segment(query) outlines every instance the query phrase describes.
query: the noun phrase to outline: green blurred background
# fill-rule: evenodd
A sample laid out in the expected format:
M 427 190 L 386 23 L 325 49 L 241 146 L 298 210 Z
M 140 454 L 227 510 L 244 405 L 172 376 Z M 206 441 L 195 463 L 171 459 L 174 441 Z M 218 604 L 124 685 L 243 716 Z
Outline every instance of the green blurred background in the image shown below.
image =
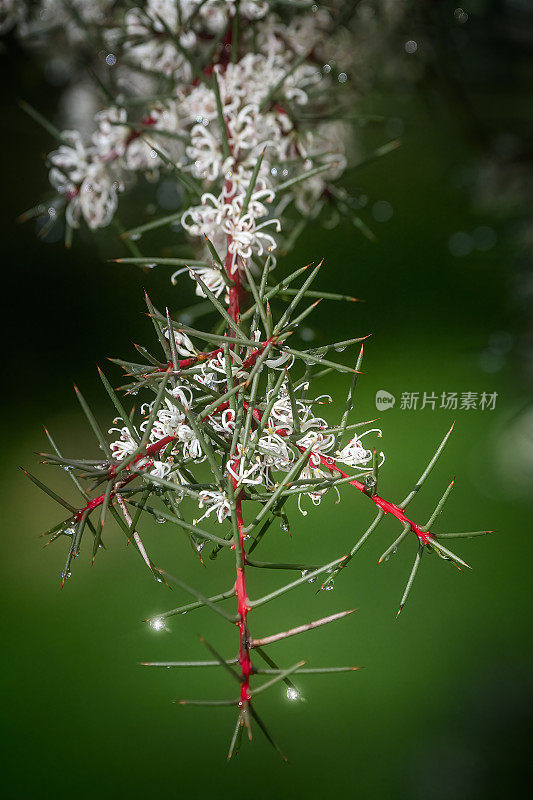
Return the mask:
M 365 669 L 347 675 L 302 677 L 296 681 L 308 702 L 293 703 L 276 687 L 257 706 L 291 760 L 285 767 L 258 732 L 230 766 L 224 760 L 233 725 L 233 710 L 185 709 L 170 703 L 176 697 L 227 696 L 227 676 L 208 671 L 147 670 L 138 661 L 205 657 L 197 635 L 204 634 L 228 656 L 233 648 L 223 624 L 204 611 L 172 619 L 168 631 L 155 633 L 140 621 L 186 600 L 182 594 L 153 583 L 118 531 L 107 535 L 107 548 L 91 569 L 89 553 L 82 553 L 70 582 L 60 591 L 64 542 L 43 550 L 38 534 L 59 519 L 57 509 L 16 471 L 21 463 L 53 481 L 32 451 L 46 449 L 43 422 L 68 454 L 95 450 L 70 388 L 74 379 L 96 406 L 103 423 L 112 416 L 94 370 L 108 355 L 131 356 L 131 341 L 152 342 L 150 323 L 143 315 L 142 288 L 147 287 L 155 303 L 175 310 L 191 301 L 189 289 L 171 288 L 166 272 L 145 273 L 103 261 L 102 255 L 122 254 L 111 240 L 99 248 L 81 240 L 67 253 L 60 244 L 39 244 L 31 227 L 15 225 L 15 216 L 36 201 L 47 187 L 40 155 L 52 145 L 15 106 L 20 95 L 53 114 L 57 99 L 28 58 L 11 45 L 3 55 L 1 236 L 4 249 L 4 312 L 9 340 L 3 349 L 3 416 L 2 603 L 4 756 L 3 783 L 7 797 L 103 798 L 148 796 L 291 798 L 355 794 L 359 797 L 432 800 L 527 797 L 531 778 L 528 739 L 531 728 L 531 510 L 528 491 L 510 467 L 509 434 L 528 408 L 530 388 L 522 341 L 529 322 L 512 295 L 521 268 L 508 222 L 474 211 L 459 177 L 475 166 L 480 153 L 437 82 L 388 95 L 375 91 L 367 108 L 403 121 L 402 149 L 356 173 L 354 183 L 369 195 L 368 218 L 379 239 L 372 245 L 346 224 L 329 231 L 312 226 L 279 271 L 327 256 L 321 288 L 339 287 L 366 301 L 356 305 L 322 307 L 316 312 L 315 343 L 371 333 L 357 396 L 357 420 L 376 417 L 375 391 L 499 392 L 495 411 L 402 410 L 398 405 L 380 415 L 387 460 L 381 476 L 381 493 L 398 501 L 408 492 L 455 415 L 457 428 L 436 470 L 411 508 L 417 519 L 425 520 L 454 474 L 457 484 L 436 530 L 496 529 L 490 537 L 456 541 L 456 551 L 474 567 L 466 573 L 426 556 L 405 610 L 397 621 L 395 615 L 415 552 L 413 541 L 379 568 L 376 560 L 399 530 L 387 520 L 327 594 L 307 585 L 254 614 L 254 628 L 267 634 L 343 608 L 358 607 L 355 615 L 335 625 L 272 647 L 272 655 L 285 665 L 304 657 L 310 666 L 357 663 Z M 371 519 L 372 508 L 359 494 L 344 489 L 338 506 L 330 495 L 305 519 L 292 508 L 290 538 L 280 528 L 264 546 L 264 557 L 309 558 L 320 563 L 346 551 Z M 146 529 L 145 542 L 156 562 L 207 592 L 228 587 L 231 562 L 224 577 L 192 560 L 185 539 L 167 524 Z M 452 234 L 473 232 L 481 226 L 494 230 L 492 249 L 454 256 Z M 468 87 L 477 112 L 505 106 L 507 82 L 488 89 L 490 70 L 480 86 Z M 388 222 L 373 221 L 371 209 L 384 200 L 394 211 Z M 320 390 L 342 399 L 345 381 L 324 379 Z M 383 141 L 383 131 L 362 131 L 365 147 Z M 264 577 L 253 574 L 251 592 L 260 593 Z M 328 420 L 338 418 L 340 405 L 326 410 Z M 62 473 L 54 484 L 70 491 Z

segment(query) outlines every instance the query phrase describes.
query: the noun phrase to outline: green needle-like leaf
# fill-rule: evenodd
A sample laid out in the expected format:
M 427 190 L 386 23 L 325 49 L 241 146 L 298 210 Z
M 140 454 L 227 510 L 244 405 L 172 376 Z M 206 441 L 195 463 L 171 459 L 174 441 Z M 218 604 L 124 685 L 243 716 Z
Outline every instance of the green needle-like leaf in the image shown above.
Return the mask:
M 93 547 L 92 558 L 93 564 L 96 557 L 100 544 L 107 511 L 110 499 L 114 486 L 114 480 L 109 480 L 107 483 L 103 501 L 100 510 L 100 520 L 96 530 L 97 532 L 94 540 Z
M 32 106 L 24 100 L 19 100 L 19 107 L 35 121 L 54 138 L 61 143 L 65 143 L 61 133 L 57 128 L 38 111 Z
M 258 694 L 270 688 L 274 685 L 281 681 L 301 668 L 306 662 L 304 661 L 300 661 L 296 663 L 296 664 L 289 668 L 281 671 L 281 672 L 270 680 L 266 682 L 260 686 L 256 688 L 251 692 L 251 696 L 254 697 Z
M 110 259 L 113 263 L 130 264 L 171 266 L 196 267 L 210 267 L 211 265 L 207 262 L 198 260 L 168 257 L 168 258 L 145 256 L 141 257 L 131 257 Z
M 215 96 L 220 132 L 222 150 L 224 159 L 229 158 L 231 154 L 225 118 L 224 117 L 222 101 L 215 68 L 213 69 L 212 76 L 212 86 Z
M 104 452 L 108 459 L 112 459 L 112 454 L 108 444 L 95 417 L 77 386 L 74 384 L 75 393 L 95 435 L 101 448 Z
M 422 529 L 426 531 L 430 530 L 443 508 L 454 486 L 455 480 L 454 478 L 446 489 L 444 493 L 432 514 L 426 524 Z
M 167 360 L 170 358 L 170 350 L 169 343 L 165 338 L 162 325 L 158 321 L 157 317 L 161 317 L 164 318 L 157 310 L 152 303 L 146 291 L 145 294 L 145 302 L 146 302 L 150 317 L 154 326 L 159 342 Z M 142 365 L 143 371 L 146 369 L 144 365 Z
M 203 607 L 204 603 L 196 601 L 197 602 L 188 603 L 155 616 L 162 619 L 163 619 L 185 613 Z M 209 601 L 212 603 L 220 602 L 226 599 L 233 598 L 235 597 L 235 591 L 233 585 L 230 590 L 208 597 Z M 225 542 L 225 544 L 231 546 L 231 542 Z
M 47 486 L 41 481 L 28 471 L 22 467 L 19 467 L 29 479 L 44 492 L 59 504 L 74 514 L 76 508 L 69 503 L 54 491 Z
M 438 539 L 447 538 L 471 538 L 475 537 L 489 534 L 495 532 L 493 531 L 479 530 L 481 531 L 459 532 L 434 534 Z
M 175 584 L 189 594 L 197 598 L 197 600 L 231 623 L 235 623 L 237 620 L 237 615 L 228 613 L 227 611 L 214 603 L 194 588 L 189 586 L 178 578 L 164 570 L 161 570 L 160 573 L 167 581 Z
M 288 763 L 288 759 L 272 736 L 262 720 L 257 713 L 254 707 L 250 703 L 249 710 L 253 718 L 258 725 L 265 736 L 274 749 L 275 749 L 286 763 Z
M 122 238 L 135 238 L 139 237 L 146 232 L 171 224 L 181 219 L 183 212 L 181 209 L 180 211 L 164 216 L 130 229 L 122 233 Z M 148 259 L 152 264 L 153 260 Z
M 446 560 L 451 560 L 457 565 L 462 565 L 468 569 L 472 568 L 467 563 L 443 545 L 433 537 L 430 541 L 431 547 L 435 548 L 438 554 Z
M 364 346 L 362 343 L 358 358 L 355 366 L 355 370 L 348 390 L 343 415 L 340 424 L 340 431 L 336 434 L 334 450 L 338 450 L 342 436 L 346 428 L 349 415 L 353 409 L 354 401 L 354 394 L 363 359 Z
M 274 333 L 279 333 L 282 328 L 290 319 L 292 313 L 298 304 L 304 293 L 314 280 L 324 261 L 320 261 L 318 265 L 313 269 L 300 288 L 291 302 L 290 302 L 274 329 Z
M 241 330 L 240 326 L 232 319 L 226 310 L 215 296 L 200 277 L 194 270 L 190 269 L 191 273 L 201 288 L 203 292 L 228 325 L 232 328 L 240 339 L 245 339 L 245 337 Z
M 153 403 L 141 440 L 139 447 L 140 450 L 145 447 L 149 439 L 152 429 L 154 423 L 162 404 L 170 374 L 170 370 L 167 370 L 163 375 L 155 400 Z
M 311 365 L 316 364 L 330 368 L 339 372 L 352 374 L 356 371 L 352 368 L 340 363 L 330 361 L 319 355 L 315 355 L 308 351 L 299 351 L 284 345 L 284 350 L 305 362 Z
M 179 699 L 172 702 L 182 705 L 196 706 L 211 707 L 234 706 L 238 705 L 238 699 L 217 700 L 219 701 L 211 700 L 201 700 Z
M 300 268 L 292 273 L 273 287 L 267 290 L 264 295 L 264 299 L 271 299 L 283 290 L 294 280 L 309 268 L 310 264 Z M 241 315 L 241 321 L 246 320 L 254 314 L 257 307 L 255 304 Z
M 232 759 L 233 754 L 238 752 L 240 746 L 244 724 L 242 712 L 239 712 L 237 719 L 236 725 L 233 733 L 227 757 L 228 762 Z
M 133 439 L 137 442 L 139 442 L 139 436 L 134 426 L 131 422 L 129 416 L 125 410 L 119 398 L 99 366 L 97 366 L 99 376 L 104 386 L 120 417 L 129 431 Z
M 262 151 L 254 166 L 245 195 L 240 215 L 241 219 L 247 212 L 249 203 L 255 187 L 262 162 L 265 154 L 266 146 Z
M 410 524 L 408 523 L 403 526 L 401 534 L 397 538 L 385 551 L 378 560 L 378 564 L 388 560 L 388 559 L 392 553 L 395 553 L 398 547 L 401 543 L 408 535 L 411 529 Z
M 310 178 L 327 171 L 337 166 L 337 162 L 329 162 L 331 163 L 324 164 L 308 170 L 281 183 L 276 188 L 276 196 L 278 195 L 287 189 Z
M 424 546 L 422 543 L 419 543 L 417 554 L 404 592 L 402 598 L 399 609 L 396 616 L 398 617 L 402 610 L 404 606 L 412 586 L 423 554 Z
M 351 672 L 357 671 L 362 668 L 358 666 L 341 666 L 339 667 L 307 668 L 302 668 L 298 670 L 298 675 L 307 674 L 305 675 Z M 284 671 L 277 669 L 267 669 L 259 668 L 254 670 L 256 674 L 279 674 Z
M 213 646 L 202 637 L 200 637 L 200 640 L 210 652 L 214 656 L 218 662 L 232 677 L 235 680 L 240 684 L 241 682 L 241 678 L 239 674 L 234 670 L 228 661 L 223 658 Z
M 187 522 L 172 514 L 162 509 L 156 509 L 150 506 L 143 506 L 144 510 L 156 517 L 160 517 L 181 527 L 202 538 L 212 541 L 218 545 L 226 547 L 231 546 L 231 542 L 223 539 L 192 524 Z M 138 507 L 142 504 L 130 499 L 129 503 Z
M 420 489 L 433 468 L 445 447 L 448 440 L 453 430 L 455 423 L 453 423 L 451 427 L 444 437 L 432 458 L 413 489 L 404 499 L 399 505 L 400 508 L 405 509 Z
M 311 580 L 315 577 L 335 567 L 342 565 L 347 560 L 348 556 L 342 556 L 344 557 L 338 558 L 318 569 L 306 574 L 300 578 L 258 599 L 249 601 L 249 605 L 254 608 L 258 607 L 266 603 Z
M 182 668 L 213 667 L 218 667 L 222 665 L 217 659 L 216 661 L 188 661 L 174 662 L 170 661 L 160 662 L 140 662 L 140 666 L 158 667 L 165 668 Z M 234 659 L 226 660 L 224 664 L 229 665 L 239 663 L 235 657 Z

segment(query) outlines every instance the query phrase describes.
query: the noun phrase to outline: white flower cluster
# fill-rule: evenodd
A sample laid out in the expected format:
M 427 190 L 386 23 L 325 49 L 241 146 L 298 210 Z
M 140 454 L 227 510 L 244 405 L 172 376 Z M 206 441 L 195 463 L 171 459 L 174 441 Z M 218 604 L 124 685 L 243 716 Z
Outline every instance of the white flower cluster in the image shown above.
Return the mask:
M 193 78 L 190 63 L 184 55 L 183 50 L 196 51 L 201 44 L 201 34 L 218 34 L 226 29 L 236 13 L 236 0 L 148 0 L 145 6 L 129 10 L 124 16 L 123 29 L 116 29 L 107 35 L 110 42 L 124 38 L 126 42 L 126 53 L 130 59 L 144 69 L 153 72 L 160 72 L 179 81 L 189 82 Z M 264 0 L 244 0 L 239 3 L 238 14 L 248 21 L 262 18 L 268 10 L 268 3 Z
M 300 474 L 300 479 L 314 484 L 317 480 L 331 480 L 331 473 L 323 464 L 322 459 L 327 458 L 329 463 L 342 463 L 360 470 L 355 477 L 366 474 L 372 469 L 372 451 L 364 448 L 361 438 L 370 433 L 382 434 L 378 429 L 368 430 L 360 436 L 354 436 L 342 450 L 335 450 L 335 434 L 325 432 L 329 427 L 326 420 L 313 414 L 312 407 L 317 403 L 331 402 L 330 396 L 321 396 L 312 401 L 296 400 L 298 426 L 295 425 L 293 408 L 285 382 L 273 404 L 266 424 L 259 433 L 258 428 L 250 432 L 249 446 L 244 450 L 241 444 L 237 444 L 236 457 L 226 465 L 226 470 L 233 477 L 236 487 L 262 487 L 271 492 L 278 484 L 276 473 L 287 473 L 301 453 L 309 449 L 309 461 Z M 206 457 L 201 441 L 189 423 L 185 411 L 194 406 L 195 396 L 190 387 L 177 385 L 168 391 L 180 404 L 176 404 L 166 398 L 158 410 L 147 440 L 154 445 L 172 436 L 172 443 L 148 463 L 144 459 L 141 464 L 151 475 L 173 481 L 178 485 L 186 482 L 176 465 L 189 461 L 200 464 Z M 199 508 L 205 511 L 197 521 L 213 515 L 221 524 L 230 514 L 230 502 L 225 492 L 204 490 L 198 493 Z M 213 389 L 226 380 L 225 364 L 221 353 L 204 363 L 197 381 Z M 214 412 L 204 419 L 218 435 L 230 442 L 235 428 L 235 413 L 228 407 Z M 119 438 L 110 445 L 114 456 L 119 462 L 134 453 L 138 446 L 138 440 L 132 435 L 130 427 L 112 427 L 109 432 L 118 432 Z M 315 488 L 299 495 L 298 505 L 303 515 L 308 514 L 300 505 L 305 494 L 317 506 L 329 487 Z M 248 377 L 240 358 L 231 352 L 233 374 L 241 379 Z M 176 333 L 176 344 L 187 354 L 191 354 L 190 341 L 182 334 Z M 267 360 L 267 365 L 274 368 L 285 366 L 274 359 Z M 153 407 L 153 403 L 143 405 L 141 412 L 148 416 Z M 141 433 L 145 431 L 147 423 L 140 425 Z M 267 401 L 273 397 L 267 392 Z M 380 453 L 382 463 L 385 456 Z
M 199 239 L 200 255 L 208 264 L 213 258 L 203 239 L 207 236 L 218 252 L 231 254 L 230 272 L 234 273 L 245 262 L 276 249 L 287 209 L 293 203 L 299 215 L 315 217 L 324 205 L 328 184 L 340 176 L 347 165 L 347 125 L 338 119 L 333 90 L 347 91 L 331 74 L 331 65 L 323 64 L 326 34 L 334 24 L 335 11 L 304 6 L 275 9 L 264 0 L 153 0 L 133 8 L 126 3 L 105 0 L 77 1 L 70 5 L 69 25 L 90 27 L 90 39 L 101 44 L 95 70 L 111 104 L 91 112 L 93 128 L 87 135 L 70 128 L 60 133 L 60 146 L 49 154 L 50 181 L 58 196 L 48 204 L 58 221 L 61 208 L 71 229 L 83 222 L 93 229 L 104 228 L 114 219 L 121 193 L 135 184 L 139 176 L 152 181 L 175 182 L 177 198 L 187 194 L 181 216 L 182 230 Z M 3 0 L 0 16 L 5 25 L 17 23 L 22 36 L 23 20 L 41 16 L 60 28 L 60 0 L 15 4 Z M 201 267 L 200 277 L 218 297 L 225 289 L 217 268 Z
M 247 210 L 243 213 L 244 194 L 233 194 L 233 190 L 226 190 L 218 197 L 206 192 L 202 197 L 202 204 L 187 210 L 182 217 L 182 225 L 191 234 L 197 236 L 207 236 L 216 246 L 220 244 L 220 249 L 226 246 L 231 258 L 230 273 L 234 274 L 238 267 L 238 257 L 243 261 L 247 261 L 254 252 L 259 256 L 265 251 L 274 250 L 277 244 L 271 233 L 265 230 L 268 226 L 277 233 L 282 228 L 278 219 L 264 219 L 269 214 L 265 203 L 271 203 L 275 194 L 269 189 L 260 189 L 252 193 Z M 218 277 L 219 281 L 216 290 L 217 295 L 221 293 L 223 286 L 220 282 L 220 271 L 212 269 L 208 274 L 204 271 L 211 283 Z M 203 293 L 198 285 L 199 294 Z
M 80 218 L 84 219 L 90 228 L 97 228 L 107 226 L 112 219 L 118 204 L 117 193 L 119 184 L 110 170 L 105 168 L 94 147 L 86 147 L 77 131 L 63 131 L 62 142 L 58 149 L 49 154 L 50 170 L 50 182 L 65 202 L 67 223 L 73 227 L 78 227 Z

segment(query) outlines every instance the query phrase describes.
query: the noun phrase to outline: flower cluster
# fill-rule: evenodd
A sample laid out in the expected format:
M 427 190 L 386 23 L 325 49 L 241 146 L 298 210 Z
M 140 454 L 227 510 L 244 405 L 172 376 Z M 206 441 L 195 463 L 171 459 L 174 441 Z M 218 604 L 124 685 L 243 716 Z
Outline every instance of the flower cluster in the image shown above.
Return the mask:
M 272 46 L 276 31 L 268 30 L 270 52 L 248 53 L 235 63 L 222 61 L 204 66 L 200 80 L 191 73 L 191 60 L 195 45 L 195 33 L 182 26 L 183 33 L 174 42 L 161 33 L 174 26 L 151 3 L 146 10 L 136 9 L 125 14 L 125 34 L 116 38 L 125 42 L 123 59 L 132 58 L 146 69 L 171 76 L 171 85 L 158 105 L 138 103 L 136 85 L 129 74 L 130 94 L 123 93 L 114 105 L 100 110 L 90 146 L 84 148 L 79 141 L 73 146 L 71 132 L 60 134 L 66 141 L 59 150 L 69 149 L 69 160 L 63 166 L 64 182 L 58 186 L 54 170 L 50 180 L 66 200 L 69 224 L 78 225 L 80 214 L 90 227 L 105 227 L 116 209 L 116 192 L 130 185 L 138 173 L 156 176 L 163 165 L 171 163 L 192 176 L 203 189 L 217 187 L 218 203 L 243 202 L 255 167 L 261 155 L 259 179 L 270 202 L 274 199 L 278 187 L 305 172 L 314 171 L 307 181 L 296 180 L 290 193 L 283 200 L 284 209 L 293 200 L 300 212 L 313 217 L 320 211 L 328 181 L 338 178 L 346 165 L 347 128 L 343 121 L 313 121 L 313 125 L 297 118 L 300 108 L 310 113 L 318 106 L 323 107 L 332 88 L 330 76 L 314 63 L 303 63 L 295 50 Z M 98 172 L 98 184 L 108 186 L 114 197 L 114 208 L 108 203 L 107 191 L 93 192 L 80 209 L 77 197 L 84 180 L 93 178 L 88 172 Z M 242 229 L 247 230 L 246 239 L 256 243 L 257 236 L 248 232 L 264 214 L 264 207 L 251 203 Z M 217 218 L 200 225 L 200 232 L 212 238 L 220 228 Z M 202 25 L 209 17 L 210 6 L 204 4 L 195 21 Z M 182 217 L 188 220 L 197 213 L 193 205 Z M 53 171 L 58 157 L 56 151 L 49 156 Z M 221 212 L 231 225 L 231 210 Z M 195 233 L 196 229 L 184 223 L 185 230 Z M 73 202 L 77 208 L 69 213 L 68 206 Z M 268 245 L 273 249 L 277 242 L 270 240 Z
M 334 197 L 330 187 L 346 170 L 354 132 L 338 112 L 354 100 L 336 52 L 335 68 L 327 61 L 347 29 L 337 23 L 340 9 L 288 7 L 273 11 L 266 2 L 232 2 L 217 0 L 150 0 L 145 6 L 136 8 L 102 2 L 71 7 L 72 25 L 91 25 L 91 36 L 109 51 L 105 67 L 96 63 L 100 109 L 93 116 L 93 131 L 57 130 L 59 146 L 49 154 L 50 182 L 57 195 L 48 202 L 54 225 L 60 224 L 63 209 L 67 227 L 75 230 L 82 222 L 92 229 L 105 228 L 117 216 L 120 194 L 139 183 L 139 178 L 175 184 L 183 206 L 176 220 L 184 232 L 199 239 L 200 259 L 211 260 L 204 236 L 222 252 L 229 237 L 233 272 L 244 263 L 278 247 L 282 216 L 316 217 Z M 211 269 L 204 281 L 221 295 L 223 285 Z M 16 14 L 5 8 L 6 20 Z
M 226 470 L 235 479 L 235 487 L 248 486 L 261 486 L 271 491 L 284 480 L 278 473 L 287 474 L 302 451 L 308 451 L 308 462 L 301 471 L 301 478 L 311 484 L 328 479 L 329 472 L 321 464 L 321 457 L 333 453 L 335 461 L 360 470 L 354 477 L 360 477 L 371 472 L 373 453 L 362 445 L 362 438 L 369 433 L 381 434 L 381 430 L 373 429 L 352 437 L 342 450 L 335 450 L 336 435 L 326 432 L 329 426 L 325 419 L 313 416 L 312 407 L 318 403 L 331 402 L 331 397 L 324 395 L 312 401 L 297 400 L 293 407 L 286 380 L 277 392 L 270 390 L 265 397 L 269 413 L 265 426 L 252 432 L 248 441 L 249 450 L 246 454 L 241 446 L 238 468 L 228 462 Z M 148 433 L 148 441 L 153 445 L 167 437 L 172 437 L 172 444 L 165 449 L 164 457 L 153 459 L 147 468 L 150 475 L 165 477 L 179 485 L 185 481 L 176 465 L 186 460 L 198 464 L 206 459 L 201 439 L 187 421 L 185 410 L 196 405 L 203 390 L 202 383 L 213 387 L 221 383 L 226 384 L 226 369 L 220 354 L 202 364 L 202 381 L 198 381 L 198 389 L 178 382 L 169 392 L 169 396 L 155 408 L 155 415 Z M 220 524 L 230 515 L 230 499 L 223 490 L 199 492 L 198 497 L 199 507 L 207 509 L 199 521 L 215 511 Z M 203 420 L 229 444 L 235 431 L 235 411 L 228 407 L 215 410 Z M 121 435 L 109 445 L 114 457 L 119 462 L 137 452 L 138 442 L 133 436 L 130 427 L 111 428 L 109 433 L 117 432 Z M 250 374 L 243 366 L 242 361 L 233 351 L 229 351 L 233 378 L 248 379 Z M 298 505 L 303 515 L 308 513 L 300 507 L 302 499 L 306 494 L 316 506 L 328 490 L 328 486 L 320 489 L 302 490 L 298 498 Z M 142 406 L 141 411 L 149 416 L 156 404 L 155 400 Z M 223 456 L 223 448 L 213 446 L 213 453 Z M 266 366 L 272 367 L 276 360 L 266 359 Z M 302 383 L 300 389 L 305 392 L 309 387 L 309 383 Z M 176 330 L 176 339 L 181 342 L 183 334 Z M 140 430 L 145 432 L 147 423 L 141 423 Z M 384 460 L 384 454 L 380 452 L 380 467 Z

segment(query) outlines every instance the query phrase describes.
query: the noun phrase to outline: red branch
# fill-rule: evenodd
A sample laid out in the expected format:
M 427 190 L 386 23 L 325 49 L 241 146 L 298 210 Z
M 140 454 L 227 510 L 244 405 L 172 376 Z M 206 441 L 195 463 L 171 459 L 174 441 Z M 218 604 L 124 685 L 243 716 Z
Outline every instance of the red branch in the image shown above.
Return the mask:
M 140 454 L 135 457 L 132 463 L 137 464 L 141 461 L 147 459 L 152 455 L 160 451 L 168 444 L 175 441 L 177 437 L 171 436 L 167 436 L 149 446 L 144 454 Z M 73 516 L 74 521 L 79 521 L 85 512 L 89 512 L 102 505 L 105 495 L 101 495 L 92 499 L 82 508 L 76 512 Z M 269 339 L 263 343 L 261 343 L 243 363 L 240 369 L 246 369 L 253 366 L 259 356 L 273 340 Z M 218 352 L 223 352 L 222 348 L 208 353 L 201 353 L 196 359 L 203 360 L 215 356 Z M 128 475 L 122 482 L 122 486 L 130 482 L 136 476 L 137 472 L 131 473 L 130 471 Z M 117 471 L 118 465 L 111 465 L 108 474 L 109 479 L 113 477 Z M 229 407 L 229 403 L 225 402 L 218 406 L 214 413 L 221 412 Z M 260 422 L 261 414 L 257 409 L 253 409 L 253 415 L 256 420 Z M 140 470 L 152 465 L 152 462 L 148 460 L 140 466 Z M 112 490 L 109 499 L 115 498 L 116 492 Z M 244 406 L 248 410 L 248 405 L 245 401 Z M 181 366 L 185 362 L 180 362 Z M 129 466 L 125 468 L 129 471 Z
M 245 578 L 245 572 L 246 554 L 244 544 L 241 492 L 235 495 L 235 508 L 239 541 L 237 545 L 240 549 L 240 564 L 236 569 L 235 593 L 238 601 L 238 619 L 237 624 L 240 636 L 238 658 L 241 668 L 241 679 L 240 702 L 241 708 L 250 702 L 250 677 L 253 671 L 249 650 L 249 636 L 247 624 L 247 617 L 249 609 Z M 237 480 L 230 473 L 230 479 L 235 490 L 237 486 Z M 233 470 L 238 468 L 239 459 L 235 459 L 231 465 Z
M 218 354 L 223 353 L 223 348 L 221 347 L 212 351 L 206 352 L 199 352 L 196 356 L 178 361 L 178 369 L 185 369 L 205 360 L 215 358 Z M 265 341 L 258 343 L 258 347 L 253 349 L 251 354 L 241 365 L 240 370 L 248 369 L 256 363 L 257 359 L 269 344 L 275 344 L 278 337 L 271 337 Z M 158 368 L 158 372 L 166 372 L 173 367 L 173 362 L 168 361 L 166 365 Z
M 246 554 L 244 544 L 241 491 L 239 491 L 235 496 L 235 510 L 237 522 L 240 553 L 240 557 L 237 561 L 235 588 L 238 606 L 239 650 L 238 658 L 241 669 L 240 707 L 245 709 L 250 701 L 250 677 L 253 670 L 249 652 L 249 636 L 247 624 L 247 617 L 249 609 L 245 578 Z M 237 323 L 240 319 L 239 298 L 241 290 L 241 281 L 238 268 L 232 275 L 232 266 L 233 256 L 229 249 L 233 238 L 228 233 L 227 240 L 227 249 L 225 261 L 225 270 L 232 283 L 229 289 L 228 315 Z M 260 352 L 264 350 L 268 343 L 267 341 L 243 362 L 244 369 L 255 364 Z M 230 478 L 234 491 L 237 487 L 237 481 L 230 472 Z M 235 458 L 231 463 L 234 470 L 238 468 L 239 459 Z M 230 183 L 226 180 L 226 193 L 230 192 Z M 229 330 L 228 335 L 235 337 L 235 331 Z M 233 199 L 228 196 L 228 203 Z
M 140 461 L 148 458 L 152 455 L 159 452 L 171 442 L 175 441 L 176 437 L 171 436 L 167 436 L 147 447 L 146 454 L 139 454 L 134 458 L 132 463 L 136 464 Z M 89 512 L 102 505 L 105 495 L 100 496 L 92 499 L 81 509 L 76 512 L 73 516 L 73 521 L 80 521 L 85 512 Z M 131 472 L 129 466 L 125 468 L 130 472 L 121 482 L 122 486 L 128 483 L 136 477 L 137 472 Z M 115 474 L 117 470 L 117 465 L 112 465 L 109 470 L 108 478 L 112 478 Z M 141 469 L 151 465 L 152 462 L 149 460 L 140 466 Z M 114 499 L 116 492 L 112 491 L 109 499 Z
M 355 479 L 349 482 L 349 483 L 372 500 L 385 514 L 391 514 L 403 524 L 407 524 L 416 535 L 422 544 L 426 545 L 433 536 L 429 531 L 423 531 L 419 525 L 407 517 L 404 511 L 397 505 L 383 498 L 376 494 L 370 494 L 367 487 L 360 481 Z M 348 474 L 339 468 L 332 459 L 324 455 L 320 455 L 320 463 L 324 466 L 331 472 L 337 472 L 343 477 L 348 477 Z M 305 448 L 297 445 L 301 452 L 305 452 Z
M 178 360 L 178 369 L 184 369 L 193 366 L 199 362 L 216 357 L 218 354 L 223 352 L 223 348 L 221 347 L 211 351 L 198 353 L 194 356 L 186 359 Z M 159 372 L 166 372 L 169 368 L 173 368 L 173 361 L 168 361 L 166 365 L 158 369 Z

